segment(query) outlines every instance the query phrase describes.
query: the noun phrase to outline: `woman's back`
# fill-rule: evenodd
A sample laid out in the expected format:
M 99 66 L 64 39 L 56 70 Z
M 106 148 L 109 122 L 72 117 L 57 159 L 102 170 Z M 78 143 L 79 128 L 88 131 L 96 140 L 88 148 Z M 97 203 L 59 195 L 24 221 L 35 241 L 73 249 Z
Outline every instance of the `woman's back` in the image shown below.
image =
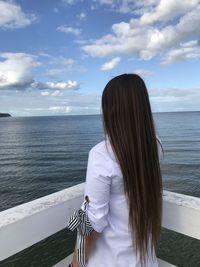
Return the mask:
M 141 266 L 139 258 L 136 258 L 135 248 L 132 242 L 130 231 L 128 224 L 128 203 L 124 192 L 123 177 L 120 166 L 116 159 L 109 141 L 107 139 L 98 143 L 90 150 L 89 155 L 86 182 L 85 195 L 87 195 L 92 204 L 89 203 L 87 210 L 90 221 L 93 227 L 97 232 L 101 232 L 101 235 L 96 242 L 95 246 L 91 252 L 87 265 L 87 267 L 101 267 L 105 266 L 112 267 L 112 266 L 119 267 L 123 266 L 130 267 Z M 158 265 L 156 257 L 152 259 L 150 254 L 146 267 L 157 267 Z
M 83 220 L 89 225 L 88 232 L 93 228 L 92 237 L 87 239 L 86 251 L 90 251 L 91 244 L 95 244 L 88 259 L 87 267 L 120 267 L 124 266 L 129 267 L 157 267 L 158 265 L 155 253 L 160 236 L 162 216 L 162 179 L 159 158 L 159 154 L 161 150 L 160 143 L 157 138 L 147 88 L 142 78 L 135 74 L 122 74 L 110 80 L 104 88 L 102 96 L 102 115 L 105 140 L 95 145 L 89 152 L 86 180 L 85 196 L 86 203 L 84 202 L 82 207 L 84 210 L 87 205 L 86 219 Z M 85 252 L 80 252 L 82 247 L 82 239 L 79 239 L 80 249 L 79 254 L 84 256 Z M 83 230 L 88 226 L 83 225 Z M 85 263 L 81 266 L 85 267 Z

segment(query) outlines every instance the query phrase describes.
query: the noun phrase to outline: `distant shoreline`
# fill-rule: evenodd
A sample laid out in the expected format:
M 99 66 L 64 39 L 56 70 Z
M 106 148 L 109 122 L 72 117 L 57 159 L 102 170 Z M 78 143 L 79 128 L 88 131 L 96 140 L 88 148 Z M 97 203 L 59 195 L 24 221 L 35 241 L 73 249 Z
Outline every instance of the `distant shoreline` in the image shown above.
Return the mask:
M 54 114 L 50 115 L 37 115 L 21 116 L 13 116 L 16 118 L 21 118 L 38 117 L 59 117 L 70 116 L 68 117 L 73 116 L 99 116 L 103 114 L 98 113 L 100 114 L 62 114 L 52 115 Z M 154 114 L 175 113 L 193 113 L 200 112 L 200 110 L 192 111 L 193 110 L 189 111 L 172 111 L 156 112 L 151 112 Z M 11 116 L 10 113 L 9 115 Z M 1 112 L 0 114 L 2 114 Z
M 99 116 L 103 114 L 98 113 L 100 114 L 62 114 L 52 115 L 54 114 L 50 115 L 37 115 L 21 116 L 13 116 L 8 113 L 0 113 L 0 118 L 6 117 L 23 118 L 40 117 L 63 117 L 68 116 L 70 117 L 75 116 L 79 117 L 77 116 Z M 156 112 L 151 112 L 154 114 L 167 114 L 174 113 L 172 114 L 177 113 L 196 113 L 200 112 L 200 110 L 192 111 L 192 110 L 190 111 L 172 111 Z
M 12 116 L 8 113 L 0 113 L 0 117 L 10 117 Z

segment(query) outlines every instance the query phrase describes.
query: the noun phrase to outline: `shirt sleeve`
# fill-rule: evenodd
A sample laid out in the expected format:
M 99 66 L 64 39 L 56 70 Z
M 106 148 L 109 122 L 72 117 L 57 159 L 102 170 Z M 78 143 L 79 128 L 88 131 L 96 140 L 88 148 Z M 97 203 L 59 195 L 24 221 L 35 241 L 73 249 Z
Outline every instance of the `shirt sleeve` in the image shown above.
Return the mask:
M 111 187 L 111 172 L 112 170 L 106 155 L 101 152 L 94 149 L 91 149 L 89 152 L 88 159 L 86 176 L 85 189 L 84 197 L 88 196 L 89 202 L 86 211 L 90 222 L 94 230 L 98 232 L 102 232 L 105 227 L 106 227 L 108 223 L 107 219 L 107 215 L 109 211 L 110 187 Z M 82 207 L 83 209 L 83 204 Z

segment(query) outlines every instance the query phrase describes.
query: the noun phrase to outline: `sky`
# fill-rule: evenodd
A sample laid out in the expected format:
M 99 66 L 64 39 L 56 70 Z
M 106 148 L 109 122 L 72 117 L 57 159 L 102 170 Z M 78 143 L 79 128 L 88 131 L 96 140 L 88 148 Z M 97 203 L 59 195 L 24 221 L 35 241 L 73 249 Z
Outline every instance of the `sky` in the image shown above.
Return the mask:
M 7 112 L 14 116 L 69 115 L 97 114 L 101 113 L 101 98 L 104 87 L 111 78 L 123 73 L 137 73 L 143 78 L 147 86 L 153 112 L 186 111 L 200 111 L 200 33 L 199 29 L 200 21 L 200 0 L 110 0 L 20 0 L 0 0 L 0 112 Z

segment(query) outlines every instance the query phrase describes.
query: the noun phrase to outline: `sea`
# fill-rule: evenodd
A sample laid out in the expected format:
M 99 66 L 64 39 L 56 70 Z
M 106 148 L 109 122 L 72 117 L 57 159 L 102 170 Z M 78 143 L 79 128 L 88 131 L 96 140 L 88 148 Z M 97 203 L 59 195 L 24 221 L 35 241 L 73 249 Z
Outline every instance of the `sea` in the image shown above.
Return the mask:
M 69 116 L 23 117 L 12 117 L 0 118 L 0 211 L 4 210 L 58 191 L 85 181 L 86 170 L 89 150 L 96 144 L 104 139 L 101 115 L 68 115 Z M 200 198 L 200 112 L 171 112 L 167 113 L 153 113 L 157 134 L 161 140 L 164 150 L 164 156 L 161 162 L 164 189 Z M 10 267 L 14 266 L 25 267 L 47 267 L 52 266 L 71 252 L 75 241 L 74 236 L 68 230 L 64 229 L 56 234 L 1 262 L 0 267 Z M 161 238 L 157 252 L 157 256 L 177 266 L 190 267 L 200 267 L 200 241 L 162 228 Z

